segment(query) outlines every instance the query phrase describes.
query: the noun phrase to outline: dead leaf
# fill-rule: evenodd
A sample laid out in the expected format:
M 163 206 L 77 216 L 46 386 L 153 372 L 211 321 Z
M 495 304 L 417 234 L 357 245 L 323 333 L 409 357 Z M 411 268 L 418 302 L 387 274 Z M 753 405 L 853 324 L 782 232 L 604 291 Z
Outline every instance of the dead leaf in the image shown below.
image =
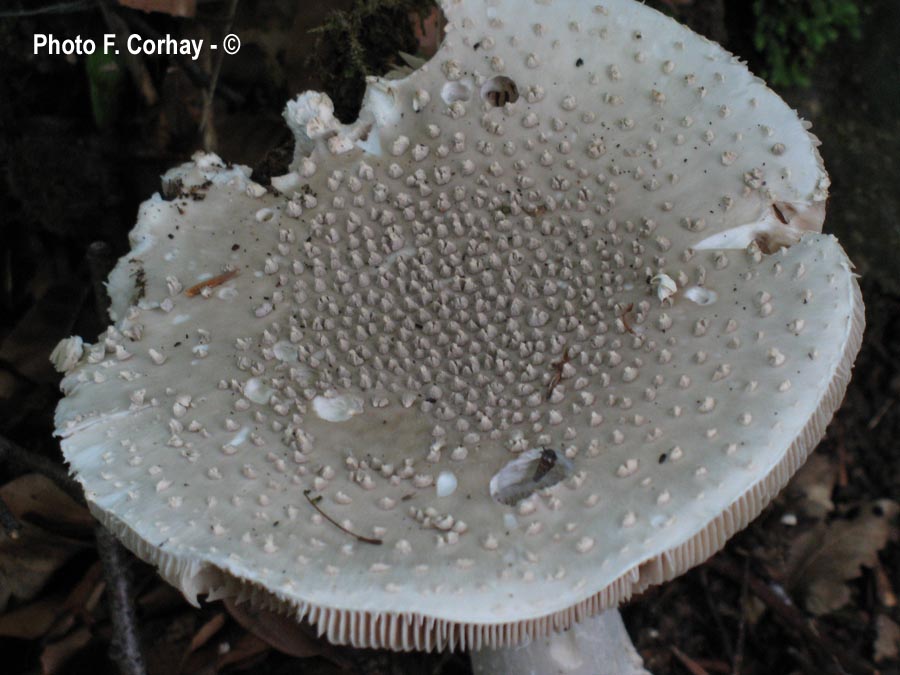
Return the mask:
M 445 20 L 442 10 L 435 8 L 426 15 L 415 12 L 411 13 L 410 18 L 413 27 L 414 35 L 418 44 L 421 55 L 428 58 L 434 55 L 440 46 L 445 25 Z
M 45 635 L 56 619 L 62 604 L 62 598 L 56 597 L 54 598 L 45 598 L 22 606 L 0 616 L 0 636 L 29 640 L 35 640 Z
M 217 659 L 217 648 L 205 650 L 201 658 L 193 659 L 194 663 L 189 666 L 193 656 L 200 650 L 207 645 L 212 638 L 223 628 L 227 620 L 227 615 L 223 612 L 215 615 L 198 628 L 185 649 L 177 673 L 197 673 L 200 668 L 210 669 Z
M 229 650 L 227 641 L 222 640 L 215 644 L 209 643 L 187 656 L 178 672 L 182 675 L 215 675 L 221 666 L 219 662 L 223 655 Z M 158 672 L 162 675 L 169 675 L 172 671 L 156 671 L 148 668 L 150 675 L 154 675 Z M 252 636 L 258 643 L 268 648 L 261 640 Z
M 41 590 L 52 575 L 76 553 L 86 547 L 86 543 L 50 534 L 28 523 L 23 523 L 19 538 L 14 540 L 0 533 L 0 611 L 4 610 L 10 598 L 25 600 L 31 599 Z
M 194 675 L 194 671 L 180 671 L 188 652 L 191 640 L 196 633 L 199 614 L 185 604 L 183 611 L 155 619 L 151 621 L 143 620 L 141 625 L 142 631 L 152 642 L 153 648 L 145 653 L 147 672 L 153 675 L 175 675 L 180 672 L 188 672 Z
M 0 361 L 14 364 L 17 372 L 34 381 L 42 383 L 55 383 L 60 378 L 48 358 L 58 342 L 69 334 L 87 291 L 86 285 L 73 284 L 69 279 L 57 281 L 40 297 L 33 303 L 28 311 L 17 323 L 14 328 L 0 343 Z
M 283 653 L 296 657 L 308 657 L 322 655 L 326 650 L 327 643 L 316 637 L 313 629 L 285 616 L 268 611 L 251 607 L 248 602 L 237 604 L 230 600 L 225 600 L 224 604 L 232 616 L 242 627 L 251 632 L 268 644 Z
M 40 659 L 42 675 L 54 675 L 62 670 L 66 663 L 70 659 L 90 642 L 92 636 L 90 630 L 86 627 L 82 627 L 60 640 L 46 645 L 41 654 Z
M 889 608 L 897 607 L 898 602 L 897 596 L 894 591 L 889 574 L 885 569 L 883 564 L 879 563 L 875 569 L 876 592 L 879 603 L 883 606 Z
M 31 599 L 40 591 L 51 576 L 77 552 L 92 544 L 89 540 L 81 541 L 54 533 L 90 533 L 93 522 L 87 510 L 75 503 L 48 479 L 36 474 L 28 474 L 12 481 L 0 488 L 0 495 L 22 526 L 17 540 L 0 533 L 0 611 L 4 610 L 11 596 L 21 600 Z
M 88 624 L 93 620 L 89 617 L 97 605 L 105 587 L 102 565 L 98 560 L 87 571 L 62 603 L 56 618 L 49 632 L 49 639 L 58 638 L 68 633 L 80 618 L 84 624 Z
M 15 396 L 20 381 L 9 371 L 4 369 L 0 369 L 0 400 L 11 399 Z
M 55 596 L 37 600 L 0 615 L 0 636 L 19 638 L 25 640 L 35 640 L 42 637 L 48 640 L 58 640 L 71 630 L 75 623 L 76 616 L 81 615 L 85 617 L 96 607 L 105 584 L 101 577 L 100 563 L 96 562 L 90 568 L 67 596 Z
M 213 617 L 202 626 L 200 627 L 191 640 L 189 647 L 189 652 L 193 652 L 207 643 L 225 624 L 226 618 L 225 613 L 219 613 Z
M 194 17 L 196 13 L 196 0 L 118 0 L 118 3 L 123 6 L 147 12 L 158 12 L 167 14 L 178 17 Z
M 97 587 L 105 585 L 103 574 L 103 566 L 99 560 L 92 564 L 69 594 L 64 604 L 64 608 L 74 611 L 82 611 L 86 610 L 90 611 L 96 605 Z
M 708 671 L 699 664 L 673 645 L 670 649 L 672 653 L 691 675 L 709 675 Z
M 155 584 L 138 598 L 137 604 L 143 616 L 154 617 L 172 612 L 177 609 L 186 607 L 187 603 L 180 591 L 165 583 L 160 582 Z
M 787 567 L 787 588 L 795 597 L 799 598 L 805 608 L 814 615 L 822 615 L 840 608 L 850 600 L 850 591 L 845 582 L 860 577 L 863 567 L 874 567 L 878 561 L 877 554 L 886 544 L 890 535 L 890 521 L 900 510 L 896 502 L 888 500 L 878 500 L 863 508 L 859 516 L 851 520 L 836 520 L 827 524 L 821 523 L 797 538 L 792 545 Z
M 220 654 L 216 663 L 216 672 L 224 668 L 229 665 L 239 663 L 256 657 L 268 651 L 271 647 L 261 639 L 252 633 L 245 633 L 232 644 L 228 650 Z
M 876 639 L 874 643 L 874 659 L 877 664 L 885 660 L 896 659 L 900 654 L 900 626 L 887 616 L 881 613 L 876 620 Z
M 834 504 L 831 499 L 837 476 L 837 470 L 829 457 L 823 454 L 813 453 L 789 483 L 786 493 L 793 507 L 805 516 L 821 520 L 834 510 Z
M 45 529 L 62 534 L 91 536 L 95 522 L 87 509 L 77 503 L 48 478 L 36 473 L 21 476 L 0 487 L 0 494 L 12 513 L 20 520 L 28 521 Z

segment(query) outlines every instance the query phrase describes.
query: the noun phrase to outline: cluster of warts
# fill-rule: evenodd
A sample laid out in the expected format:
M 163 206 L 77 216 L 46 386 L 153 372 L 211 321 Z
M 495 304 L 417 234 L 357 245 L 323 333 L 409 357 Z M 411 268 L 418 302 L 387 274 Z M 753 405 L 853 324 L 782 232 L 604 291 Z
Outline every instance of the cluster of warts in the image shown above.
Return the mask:
M 667 440 L 667 428 L 691 417 L 715 452 L 735 456 L 742 444 L 711 422 L 723 400 L 735 415 L 724 422 L 746 429 L 757 423 L 750 411 L 734 408 L 760 386 L 754 379 L 730 377 L 748 349 L 758 354 L 758 367 L 781 371 L 777 393 L 791 390 L 788 354 L 766 342 L 766 331 L 800 336 L 806 323 L 776 310 L 776 282 L 811 300 L 803 266 L 785 271 L 754 243 L 742 251 L 699 251 L 681 242 L 700 241 L 709 221 L 748 200 L 775 199 L 774 185 L 791 177 L 786 169 L 747 165 L 739 150 L 751 143 L 739 133 L 718 135 L 706 121 L 675 113 L 678 99 L 708 100 L 726 76 L 717 72 L 710 83 L 684 72 L 678 88 L 643 90 L 624 83 L 625 63 L 572 63 L 584 75 L 586 92 L 568 93 L 534 82 L 513 82 L 494 38 L 472 39 L 473 23 L 463 19 L 460 50 L 477 43 L 482 75 L 450 57 L 438 65 L 446 81 L 409 99 L 409 115 L 432 109 L 423 138 L 401 132 L 383 141 L 384 156 L 352 159 L 339 130 L 297 169 L 304 187 L 277 201 L 253 183 L 245 191 L 261 202 L 243 225 L 260 234 L 265 257 L 246 271 L 246 252 L 227 253 L 222 268 L 205 270 L 207 278 L 186 286 L 187 271 L 167 276 L 165 297 L 147 298 L 87 352 L 82 377 L 101 385 L 111 373 L 133 383 L 130 408 L 167 410 L 167 448 L 205 469 L 209 482 L 234 474 L 264 484 L 253 505 L 261 532 L 289 493 L 301 494 L 288 519 L 310 519 L 317 532 L 306 536 L 296 560 L 304 564 L 337 533 L 352 556 L 354 542 L 393 549 L 395 556 L 417 551 L 426 536 L 439 548 L 466 550 L 455 558 L 457 569 L 467 569 L 473 547 L 489 553 L 506 551 L 504 529 L 519 530 L 530 542 L 521 556 L 529 565 L 540 559 L 540 542 L 562 543 L 580 555 L 601 550 L 571 514 L 607 503 L 621 529 L 669 527 L 676 519 L 673 504 L 704 497 L 705 455 Z M 525 479 L 538 486 L 563 457 L 574 466 L 558 489 L 543 488 L 516 503 L 512 521 L 478 533 L 464 523 L 467 462 L 492 456 L 510 460 L 534 448 L 542 449 Z M 217 379 L 232 403 L 222 421 L 200 421 L 206 398 L 171 385 L 154 392 L 142 382 L 144 369 L 165 365 L 174 346 L 145 344 L 144 323 L 156 322 L 163 311 L 173 334 L 193 334 L 191 367 L 200 367 L 213 350 L 231 349 L 234 371 Z M 335 414 L 334 424 L 396 410 L 427 418 L 430 436 L 420 449 L 385 449 L 384 455 L 360 460 L 323 456 L 313 429 Z M 678 212 L 679 183 L 711 156 L 733 180 L 733 192 L 714 199 L 714 214 Z M 745 270 L 737 283 L 760 288 L 747 308 L 722 307 L 722 297 L 738 297 L 738 289 L 720 288 L 720 302 L 703 311 L 684 291 L 733 283 L 732 265 Z M 216 303 L 213 314 L 252 304 L 226 344 L 212 329 L 182 326 L 178 317 L 204 313 L 203 303 Z M 645 509 L 619 509 L 590 483 L 609 478 L 645 488 Z M 690 463 L 696 484 L 683 495 L 655 482 L 649 468 Z M 183 508 L 174 471 L 149 467 L 157 491 L 173 509 Z M 461 488 L 445 506 L 433 497 L 440 468 L 460 477 Z M 652 65 L 635 32 L 631 59 L 675 79 L 675 59 Z M 286 546 L 277 529 L 240 538 L 273 553 Z M 219 186 L 204 200 L 172 202 L 181 216 L 216 207 Z M 788 151 L 767 126 L 758 129 L 771 160 Z M 649 280 L 664 274 L 678 290 L 661 302 Z M 123 442 L 130 467 L 143 466 L 140 442 Z M 644 217 L 620 195 L 647 194 Z M 711 107 L 717 124 L 733 115 L 732 102 Z M 205 438 L 231 436 L 212 460 Z M 533 34 L 560 47 L 549 26 L 536 24 Z M 210 528 L 218 539 L 232 534 L 221 515 Z M 638 120 L 632 98 L 641 96 L 651 115 Z M 540 74 L 540 58 L 529 53 L 524 66 Z M 246 497 L 228 499 L 236 512 L 246 507 Z M 540 513 L 566 513 L 545 525 Z M 596 476 L 601 458 L 614 469 Z M 608 28 L 589 29 L 603 40 Z

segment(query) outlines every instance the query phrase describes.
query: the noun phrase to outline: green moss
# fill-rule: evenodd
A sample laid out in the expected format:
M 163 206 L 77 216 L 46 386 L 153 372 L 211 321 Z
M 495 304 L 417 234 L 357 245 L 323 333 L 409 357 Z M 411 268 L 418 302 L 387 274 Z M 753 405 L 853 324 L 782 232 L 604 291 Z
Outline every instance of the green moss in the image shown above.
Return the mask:
M 764 77 L 774 86 L 809 86 L 810 74 L 819 56 L 845 34 L 858 39 L 860 32 L 860 9 L 855 0 L 753 0 L 753 10 L 755 17 L 754 46 L 761 56 L 765 65 Z
M 413 12 L 426 17 L 435 6 L 434 0 L 357 0 L 350 10 L 333 12 L 324 25 L 314 30 L 318 41 L 316 63 L 312 64 L 318 70 L 329 73 L 325 89 L 334 102 L 337 116 L 345 122 L 356 119 L 365 88 L 365 76 L 385 74 L 396 63 L 399 52 L 417 53 L 417 43 L 409 16 Z

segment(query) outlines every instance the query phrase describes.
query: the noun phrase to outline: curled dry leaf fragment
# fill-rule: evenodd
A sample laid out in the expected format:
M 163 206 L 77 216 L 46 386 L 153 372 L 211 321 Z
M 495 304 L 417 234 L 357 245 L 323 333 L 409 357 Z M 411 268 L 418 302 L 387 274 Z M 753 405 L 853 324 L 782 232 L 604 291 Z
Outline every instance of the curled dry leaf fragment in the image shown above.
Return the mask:
M 813 138 L 793 111 L 731 55 L 665 17 L 630 0 L 446 0 L 447 37 L 434 58 L 400 80 L 371 78 L 358 122 L 342 125 L 326 95 L 308 91 L 289 104 L 285 116 L 297 139 L 291 173 L 274 193 L 250 182 L 250 170 L 203 153 L 165 175 L 168 184 L 205 185 L 206 198 L 176 206 L 156 195 L 142 205 L 127 255 L 110 275 L 113 324 L 66 377 L 56 419 L 64 453 L 87 491 L 94 514 L 190 599 L 211 591 L 308 620 L 333 643 L 400 649 L 484 649 L 531 643 L 563 651 L 575 619 L 596 614 L 595 629 L 625 632 L 608 610 L 650 585 L 670 579 L 710 556 L 763 508 L 805 460 L 843 396 L 863 328 L 862 302 L 850 263 L 835 238 L 820 234 L 828 182 Z M 239 265 L 243 273 L 196 302 L 169 289 L 201 284 L 200 271 Z M 494 499 L 490 482 L 498 474 L 517 490 Z
M 787 570 L 787 585 L 790 592 L 800 599 L 807 610 L 817 616 L 838 609 L 848 602 L 851 596 L 847 582 L 857 578 L 861 575 L 864 567 L 874 568 L 878 563 L 878 553 L 886 545 L 900 507 L 894 501 L 880 500 L 863 507 L 857 517 L 847 520 L 842 519 L 819 525 L 796 539 L 793 543 Z

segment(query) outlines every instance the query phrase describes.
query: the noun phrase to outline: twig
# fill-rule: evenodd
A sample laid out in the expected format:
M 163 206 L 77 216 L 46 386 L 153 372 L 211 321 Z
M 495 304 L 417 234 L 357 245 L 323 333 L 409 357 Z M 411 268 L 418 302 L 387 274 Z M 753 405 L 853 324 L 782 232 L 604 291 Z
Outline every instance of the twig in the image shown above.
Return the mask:
M 723 675 L 731 675 L 732 670 L 730 664 L 720 659 L 708 658 L 694 658 L 693 661 L 698 665 L 705 669 L 712 675 L 715 673 L 720 673 Z
M 874 667 L 863 659 L 849 653 L 833 641 L 825 640 L 819 633 L 814 622 L 810 619 L 787 599 L 775 591 L 763 580 L 748 572 L 746 578 L 748 587 L 766 606 L 784 626 L 800 634 L 809 646 L 812 654 L 823 656 L 835 668 L 831 672 L 867 675 L 873 672 Z M 743 583 L 744 571 L 732 562 L 722 557 L 710 559 L 706 564 L 717 573 L 739 584 Z
M 225 283 L 238 275 L 238 270 L 230 270 L 228 271 L 199 283 L 186 289 L 183 293 L 188 297 L 193 297 L 202 293 L 203 289 L 216 287 Z
M 29 9 L 23 9 L 0 12 L 0 19 L 13 18 L 22 18 L 36 16 L 55 14 L 75 13 L 85 11 L 91 11 L 93 3 L 89 0 L 74 0 L 70 2 L 63 2 L 51 5 Z
M 1 495 L 0 498 L 0 526 L 10 539 L 16 540 L 20 537 L 21 525 L 16 517 L 11 511 Z
M 103 565 L 107 583 L 106 591 L 113 630 L 110 648 L 110 656 L 117 665 L 121 675 L 146 675 L 146 668 L 141 650 L 131 583 L 125 551 L 111 533 L 99 525 L 95 531 L 99 555 Z
M 195 86 L 201 89 L 208 90 L 211 84 L 211 79 L 202 69 L 193 62 L 181 55 L 172 55 L 174 60 Z M 152 39 L 153 41 L 165 38 L 133 11 L 124 11 L 120 14 L 132 28 L 146 38 Z M 219 84 L 216 88 L 216 94 L 233 104 L 241 104 L 245 101 L 243 96 L 229 87 Z
M 201 119 L 200 130 L 203 136 L 206 150 L 214 150 L 214 132 L 212 125 L 213 103 L 225 53 L 224 49 L 218 51 L 208 87 L 204 93 L 204 105 Z M 238 0 L 230 0 L 224 34 L 229 34 L 233 25 L 237 7 Z M 207 139 L 213 139 L 210 143 Z
M 835 425 L 837 437 L 836 442 L 838 457 L 838 472 L 837 483 L 839 487 L 844 488 L 849 484 L 849 479 L 847 467 L 847 455 L 845 441 L 844 427 L 839 420 Z
M 693 675 L 709 675 L 708 671 L 673 645 L 669 648 L 673 654 L 680 663 Z
M 139 55 L 126 51 L 124 58 L 125 63 L 131 75 L 133 81 L 147 106 L 154 106 L 159 100 L 159 95 L 153 83 L 145 63 Z M 117 38 L 120 42 L 125 42 L 128 38 L 129 31 L 126 23 L 122 17 L 112 12 L 108 4 L 110 0 L 98 0 L 98 5 L 105 22 L 109 29 L 116 34 Z
M 700 573 L 700 579 L 706 604 L 709 608 L 718 632 L 722 646 L 729 663 L 734 664 L 735 659 L 731 641 L 731 637 L 725 626 L 720 613 L 715 603 L 709 588 L 709 582 L 706 570 L 701 568 Z
M 318 504 L 322 496 L 310 497 L 311 490 L 307 489 L 303 493 L 307 500 L 320 515 L 337 528 L 361 542 L 376 545 L 382 545 L 383 541 L 381 539 L 366 537 L 355 533 L 346 528 L 324 512 Z
M 0 436 L 0 464 L 7 462 L 16 470 L 38 472 L 51 480 L 78 503 L 84 505 L 85 501 L 82 489 L 67 473 L 64 467 L 42 456 L 27 450 L 7 438 Z
M 740 614 L 737 639 L 734 656 L 732 662 L 732 675 L 740 675 L 743 665 L 743 660 L 746 637 L 746 622 L 749 566 L 749 561 L 745 560 L 743 579 L 741 583 L 740 600 L 739 610 Z
M 773 203 L 772 206 L 776 216 L 781 223 L 787 225 L 789 221 L 788 220 L 783 213 L 776 203 Z
M 786 650 L 787 654 L 795 661 L 798 668 L 797 672 L 801 672 L 807 675 L 822 675 L 820 666 L 806 653 L 796 647 L 790 646 Z M 877 675 L 876 672 L 871 675 Z
M 894 405 L 895 401 L 893 398 L 888 398 L 882 405 L 866 426 L 869 431 L 874 430 L 880 423 L 889 410 Z

